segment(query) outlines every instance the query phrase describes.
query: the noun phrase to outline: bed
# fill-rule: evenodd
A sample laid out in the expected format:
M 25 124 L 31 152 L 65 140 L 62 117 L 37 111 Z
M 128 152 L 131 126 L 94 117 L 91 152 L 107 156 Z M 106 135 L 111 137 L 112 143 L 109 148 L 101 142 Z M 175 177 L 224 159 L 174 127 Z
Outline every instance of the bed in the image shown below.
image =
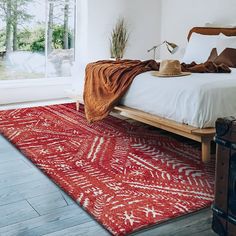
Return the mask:
M 202 162 L 208 162 L 211 158 L 210 152 L 211 142 L 215 134 L 215 130 L 214 125 L 215 121 L 218 117 L 236 115 L 236 69 L 232 69 L 232 73 L 228 74 L 193 74 L 190 76 L 171 79 L 153 77 L 152 72 L 146 72 L 141 74 L 136 77 L 126 94 L 120 101 L 120 105 L 113 109 L 124 116 L 188 138 L 200 142 L 202 147 Z M 193 32 L 195 32 L 206 35 L 216 35 L 222 32 L 226 35 L 231 36 L 236 36 L 236 29 L 196 27 L 189 32 L 188 39 L 190 38 Z M 155 92 L 149 92 L 155 88 Z

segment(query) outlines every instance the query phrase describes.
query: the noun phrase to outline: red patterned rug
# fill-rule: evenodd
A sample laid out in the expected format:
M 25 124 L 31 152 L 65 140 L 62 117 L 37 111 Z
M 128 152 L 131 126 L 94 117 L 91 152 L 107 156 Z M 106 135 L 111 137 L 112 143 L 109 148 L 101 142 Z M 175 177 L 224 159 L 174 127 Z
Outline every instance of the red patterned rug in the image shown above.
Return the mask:
M 93 124 L 88 124 L 85 119 L 83 111 L 76 112 L 74 104 L 67 104 L 42 107 L 0 111 L 0 132 L 9 140 L 28 158 L 75 200 L 79 204 L 114 235 L 124 235 L 143 228 L 210 206 L 213 200 L 214 174 L 213 163 L 205 165 L 200 162 L 200 151 L 189 144 L 182 142 L 155 129 L 150 129 L 127 122 L 110 116 L 103 121 Z

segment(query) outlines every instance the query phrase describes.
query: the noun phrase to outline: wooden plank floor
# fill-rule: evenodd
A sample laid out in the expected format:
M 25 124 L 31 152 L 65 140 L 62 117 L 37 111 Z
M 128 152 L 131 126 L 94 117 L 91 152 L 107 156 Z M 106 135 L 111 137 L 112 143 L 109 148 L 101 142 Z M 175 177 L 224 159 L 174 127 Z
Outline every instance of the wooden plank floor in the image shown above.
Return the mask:
M 6 140 L 0 136 L 0 236 L 37 236 L 41 235 L 54 236 L 78 236 L 82 235 L 93 236 L 105 236 L 110 234 L 77 205 L 63 192 L 45 176 Z M 173 235 L 178 236 L 186 236 L 190 235 L 195 236 L 212 236 L 216 235 L 211 230 L 211 213 L 210 209 L 206 209 L 201 212 L 179 218 L 152 228 L 135 233 L 134 235 L 151 236 L 169 236 Z

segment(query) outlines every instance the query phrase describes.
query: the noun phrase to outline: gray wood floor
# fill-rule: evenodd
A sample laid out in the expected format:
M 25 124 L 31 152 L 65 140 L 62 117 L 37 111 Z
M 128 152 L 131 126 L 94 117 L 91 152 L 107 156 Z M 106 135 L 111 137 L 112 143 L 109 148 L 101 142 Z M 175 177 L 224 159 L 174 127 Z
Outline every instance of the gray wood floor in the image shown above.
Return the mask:
M 78 236 L 83 235 L 92 236 L 96 235 L 101 236 L 109 235 L 109 233 L 76 204 L 63 192 L 26 159 L 24 156 L 9 143 L 4 138 L 0 137 L 0 236 L 37 236 L 41 235 L 54 236 Z M 151 236 L 169 236 L 173 235 L 178 236 L 211 236 L 215 235 L 211 230 L 211 213 L 210 209 L 206 209 L 198 213 L 176 219 L 152 228 L 135 233 L 134 235 Z

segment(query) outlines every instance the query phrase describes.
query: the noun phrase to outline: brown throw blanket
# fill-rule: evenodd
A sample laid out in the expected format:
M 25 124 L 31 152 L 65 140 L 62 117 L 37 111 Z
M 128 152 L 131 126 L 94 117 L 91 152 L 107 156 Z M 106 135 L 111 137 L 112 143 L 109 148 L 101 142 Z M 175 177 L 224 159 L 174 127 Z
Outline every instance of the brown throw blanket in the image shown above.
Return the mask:
M 106 117 L 109 113 L 118 103 L 120 99 L 126 92 L 131 84 L 133 80 L 138 74 L 149 71 L 154 70 L 159 70 L 159 63 L 153 60 L 144 61 L 134 60 L 130 60 L 112 61 L 106 60 L 108 61 L 100 61 L 88 64 L 86 68 L 84 91 L 84 96 L 85 112 L 87 120 L 90 122 L 101 120 Z M 195 73 L 231 73 L 230 69 L 224 65 L 216 65 L 211 62 L 207 62 L 202 64 L 197 65 L 196 63 L 186 64 L 182 64 L 182 71 L 187 71 Z
M 153 60 L 146 61 L 132 60 L 124 60 L 120 61 L 100 61 L 93 63 L 88 64 L 86 68 L 85 80 L 84 91 L 84 97 L 85 111 L 86 117 L 89 122 L 97 121 L 102 119 L 107 116 L 127 90 L 135 77 L 139 74 L 147 71 L 154 70 L 159 70 L 159 65 Z
M 187 64 L 183 63 L 181 64 L 182 70 L 182 71 L 196 73 L 230 73 L 231 71 L 231 69 L 227 66 L 224 64 L 220 64 L 218 65 L 210 61 L 207 61 L 207 62 L 199 64 L 197 64 L 194 62 L 190 63 L 192 64 Z

